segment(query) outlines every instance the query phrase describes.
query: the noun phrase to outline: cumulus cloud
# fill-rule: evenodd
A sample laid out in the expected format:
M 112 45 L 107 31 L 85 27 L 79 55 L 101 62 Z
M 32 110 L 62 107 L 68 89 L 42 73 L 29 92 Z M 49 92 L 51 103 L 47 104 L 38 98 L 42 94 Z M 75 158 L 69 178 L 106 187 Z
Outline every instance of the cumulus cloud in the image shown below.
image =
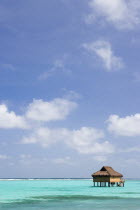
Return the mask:
M 121 58 L 116 56 L 115 56 L 110 43 L 106 41 L 102 40 L 98 40 L 98 41 L 83 44 L 83 47 L 91 53 L 95 53 L 102 61 L 107 71 L 112 71 L 121 69 L 123 67 L 123 63 Z
M 100 130 L 96 129 L 92 127 L 93 128 L 87 127 L 82 127 L 81 129 L 77 130 L 69 131 L 69 133 L 67 137 L 68 141 L 67 144 L 74 149 L 76 149 L 79 153 L 88 154 L 104 152 L 107 153 L 111 153 L 113 149 L 111 144 L 107 141 L 103 142 L 97 141 L 104 137 L 104 133 Z
M 23 138 L 22 143 L 27 144 L 31 144 L 38 143 L 42 145 L 43 147 L 47 147 L 52 144 L 57 143 L 55 142 L 59 141 L 64 138 L 65 134 L 68 131 L 65 129 L 56 129 L 42 128 L 38 128 L 40 129 L 36 129 L 30 136 L 26 137 Z
M 85 154 L 92 154 L 101 153 L 108 154 L 114 152 L 114 148 L 108 141 L 100 142 L 100 140 L 104 137 L 104 133 L 100 130 L 93 128 L 87 127 L 83 127 L 78 130 L 69 130 L 65 128 L 56 129 L 42 128 L 39 129 L 34 132 L 31 136 L 23 138 L 22 143 L 26 144 L 37 143 L 43 146 L 43 147 L 47 147 L 50 145 L 61 141 L 71 148 L 72 148 L 80 153 Z
M 140 114 L 134 114 L 136 115 L 127 116 L 123 118 L 121 118 L 117 115 L 111 115 L 108 120 L 108 130 L 113 133 L 117 135 L 124 136 L 140 136 Z
M 59 120 L 63 120 L 67 117 L 69 113 L 77 107 L 77 104 L 74 102 L 61 98 L 57 98 L 53 100 L 48 102 L 47 101 L 39 100 L 35 100 L 28 106 L 26 114 L 26 117 L 29 119 L 37 121 L 43 121 L 45 122 Z
M 137 26 L 140 22 L 140 1 L 138 0 L 90 0 L 89 3 L 89 7 L 91 8 L 91 12 L 86 18 L 86 22 L 88 23 L 92 23 L 97 17 L 98 19 L 99 20 L 104 21 L 115 26 L 118 29 L 132 29 Z
M 38 126 L 38 122 L 46 122 L 60 120 L 64 120 L 70 113 L 72 111 L 77 107 L 77 103 L 67 99 L 63 98 L 55 98 L 55 99 L 51 101 L 35 100 L 27 106 L 25 113 L 22 115 L 15 115 L 17 114 L 13 111 L 9 111 L 6 105 L 5 104 L 1 104 L 0 107 L 0 128 L 15 129 L 15 128 L 22 129 L 33 129 L 34 125 Z
M 27 129 L 28 127 L 28 126 L 25 119 L 24 118 L 24 117 L 16 115 L 13 111 L 9 111 L 6 105 L 5 104 L 1 104 L 0 107 L 0 128 L 6 128 L 4 129 L 14 128 Z

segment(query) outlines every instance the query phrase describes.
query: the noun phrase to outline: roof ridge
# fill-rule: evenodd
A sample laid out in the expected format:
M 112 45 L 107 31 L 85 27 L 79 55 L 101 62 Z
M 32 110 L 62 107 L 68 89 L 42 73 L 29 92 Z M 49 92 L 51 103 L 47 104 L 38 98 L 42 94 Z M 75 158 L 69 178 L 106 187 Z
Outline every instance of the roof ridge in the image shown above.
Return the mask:
M 108 166 L 104 166 L 99 170 L 101 171 L 98 171 L 91 175 L 94 177 L 95 176 L 111 176 L 109 177 L 113 176 L 116 177 L 114 176 L 118 177 L 122 177 L 124 176 L 120 173 L 114 170 L 112 167 Z
M 111 174 L 108 170 L 109 167 L 112 171 L 113 169 L 113 168 L 109 166 L 103 166 L 111 177 Z

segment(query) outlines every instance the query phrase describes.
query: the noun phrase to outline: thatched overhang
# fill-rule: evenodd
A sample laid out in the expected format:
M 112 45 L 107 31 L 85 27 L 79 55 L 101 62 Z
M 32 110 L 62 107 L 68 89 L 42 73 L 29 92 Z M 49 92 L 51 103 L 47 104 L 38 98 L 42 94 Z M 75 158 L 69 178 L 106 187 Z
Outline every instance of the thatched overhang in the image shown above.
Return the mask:
M 123 175 L 114 170 L 112 167 L 108 166 L 103 166 L 100 171 L 98 171 L 92 174 L 93 179 L 94 178 L 99 177 L 123 177 Z

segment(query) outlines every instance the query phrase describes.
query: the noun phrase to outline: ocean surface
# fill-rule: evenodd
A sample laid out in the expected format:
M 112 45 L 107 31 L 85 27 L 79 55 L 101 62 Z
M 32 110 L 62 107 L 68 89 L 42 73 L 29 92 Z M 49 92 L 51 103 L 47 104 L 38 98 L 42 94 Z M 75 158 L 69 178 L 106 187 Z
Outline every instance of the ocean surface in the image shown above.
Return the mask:
M 5 210 L 9 209 L 18 210 L 50 210 L 65 210 L 83 210 L 81 209 L 89 210 L 93 209 L 114 210 L 116 209 L 121 210 L 140 210 L 140 180 L 126 180 L 125 187 L 93 187 L 92 180 L 90 179 L 66 179 L 58 180 L 60 179 L 35 180 L 30 179 L 26 180 L 0 180 L 0 210 Z

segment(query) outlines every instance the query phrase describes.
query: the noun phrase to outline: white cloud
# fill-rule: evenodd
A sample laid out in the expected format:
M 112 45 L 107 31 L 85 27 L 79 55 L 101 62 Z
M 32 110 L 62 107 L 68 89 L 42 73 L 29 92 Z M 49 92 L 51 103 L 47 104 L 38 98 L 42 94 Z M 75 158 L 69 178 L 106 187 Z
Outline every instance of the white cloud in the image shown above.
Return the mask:
M 77 107 L 77 104 L 74 102 L 61 98 L 57 98 L 49 102 L 41 100 L 35 100 L 28 106 L 26 114 L 26 117 L 29 119 L 37 121 L 43 121 L 45 122 L 59 120 L 63 120 L 67 117 L 69 113 Z
M 64 71 L 65 67 L 64 69 L 64 61 L 61 59 L 57 59 L 59 60 L 54 61 L 54 63 L 51 69 L 42 73 L 39 77 L 39 80 L 45 80 L 52 76 L 57 72 L 60 71 Z
M 27 129 L 28 127 L 28 126 L 24 118 L 24 117 L 16 115 L 13 111 L 8 111 L 8 109 L 6 105 L 5 104 L 1 104 L 0 107 L 0 128 L 14 128 Z
M 61 158 L 52 159 L 52 162 L 56 164 L 67 164 L 71 165 L 72 163 L 71 164 L 71 159 L 68 155 L 67 157 Z
M 9 156 L 5 155 L 0 155 L 0 159 L 3 160 L 9 159 Z
M 136 146 L 138 147 L 133 147 L 121 149 L 120 148 L 119 152 L 124 153 L 138 152 L 140 152 L 140 146 Z
M 15 71 L 15 67 L 11 64 L 2 64 L 2 68 L 6 70 L 8 70 Z
M 99 162 L 103 162 L 107 161 L 107 157 L 105 156 L 101 156 L 103 155 L 99 156 L 94 156 L 94 158 L 93 159 Z
M 101 139 L 104 137 L 104 133 L 100 130 L 94 128 L 86 127 L 82 127 L 82 128 L 78 130 L 74 130 L 70 132 L 69 133 L 67 137 L 68 142 L 67 143 L 68 145 L 74 149 L 75 149 L 80 153 L 86 154 L 95 153 L 101 153 L 99 152 L 106 153 L 111 153 L 113 149 L 111 144 L 108 141 L 102 142 L 97 141 Z
M 52 66 L 48 71 L 44 71 L 38 78 L 40 80 L 44 80 L 48 79 L 48 78 L 53 76 L 58 73 L 68 73 L 72 72 L 70 70 L 66 68 L 66 63 L 67 55 L 64 55 L 61 59 L 57 59 L 53 62 Z
M 117 115 L 111 115 L 108 120 L 108 130 L 113 133 L 117 135 L 124 136 L 140 136 L 140 114 L 134 114 L 136 115 L 127 116 L 123 118 L 121 118 Z
M 44 101 L 40 99 L 41 100 L 35 100 L 30 104 L 27 106 L 26 111 L 23 115 L 15 115 L 17 114 L 13 111 L 9 111 L 6 105 L 5 104 L 1 104 L 0 107 L 0 128 L 15 129 L 13 128 L 24 129 L 32 129 L 37 126 L 38 128 L 38 122 L 46 122 L 60 120 L 64 120 L 70 113 L 72 111 L 77 107 L 77 103 L 68 99 L 62 98 L 55 98 L 54 100 L 50 101 Z
M 100 130 L 93 128 L 85 127 L 80 128 L 82 129 L 76 130 L 69 130 L 64 128 L 58 129 L 41 128 L 35 131 L 31 136 L 23 138 L 22 143 L 26 144 L 35 143 L 41 144 L 43 147 L 47 147 L 50 145 L 61 141 L 71 148 L 72 148 L 80 153 L 85 154 L 92 154 L 97 153 L 108 154 L 114 152 L 114 148 L 108 141 L 100 142 L 100 138 L 101 140 L 104 136 L 104 133 Z
M 83 96 L 78 93 L 72 90 L 68 91 L 67 89 L 63 88 L 63 90 L 65 93 L 64 98 L 71 101 L 71 100 L 75 100 L 79 99 L 83 98 L 81 97 Z
M 138 82 L 139 84 L 140 80 L 140 72 L 134 72 L 133 76 L 134 80 L 134 82 Z
M 135 166 L 140 167 L 139 160 L 140 159 L 135 158 L 131 158 L 129 159 L 123 160 L 123 161 L 125 165 L 126 168 L 127 165 L 132 167 L 133 166 L 137 167 Z M 131 170 L 132 170 L 132 169 L 131 168 Z
M 21 154 L 20 157 L 20 159 L 30 159 L 32 156 L 29 154 Z
M 97 18 L 99 20 L 107 22 L 115 26 L 116 28 L 121 29 L 131 29 L 138 25 L 140 22 L 140 1 L 138 0 L 90 0 L 89 5 L 92 11 L 86 18 L 86 22 L 91 23 Z
M 47 147 L 52 144 L 56 143 L 56 142 L 61 140 L 61 137 L 63 140 L 66 130 L 67 129 L 52 129 L 54 130 L 47 128 L 40 128 L 36 130 L 31 134 L 32 135 L 28 137 L 24 137 L 22 141 L 22 143 L 27 144 L 31 144 L 38 143 L 42 145 L 43 147 Z
M 107 71 L 112 71 L 121 69 L 123 67 L 123 63 L 121 58 L 114 55 L 114 51 L 113 53 L 111 45 L 109 42 L 102 40 L 98 40 L 98 41 L 90 43 L 87 43 L 83 44 L 83 47 L 91 53 L 95 53 L 102 61 Z

